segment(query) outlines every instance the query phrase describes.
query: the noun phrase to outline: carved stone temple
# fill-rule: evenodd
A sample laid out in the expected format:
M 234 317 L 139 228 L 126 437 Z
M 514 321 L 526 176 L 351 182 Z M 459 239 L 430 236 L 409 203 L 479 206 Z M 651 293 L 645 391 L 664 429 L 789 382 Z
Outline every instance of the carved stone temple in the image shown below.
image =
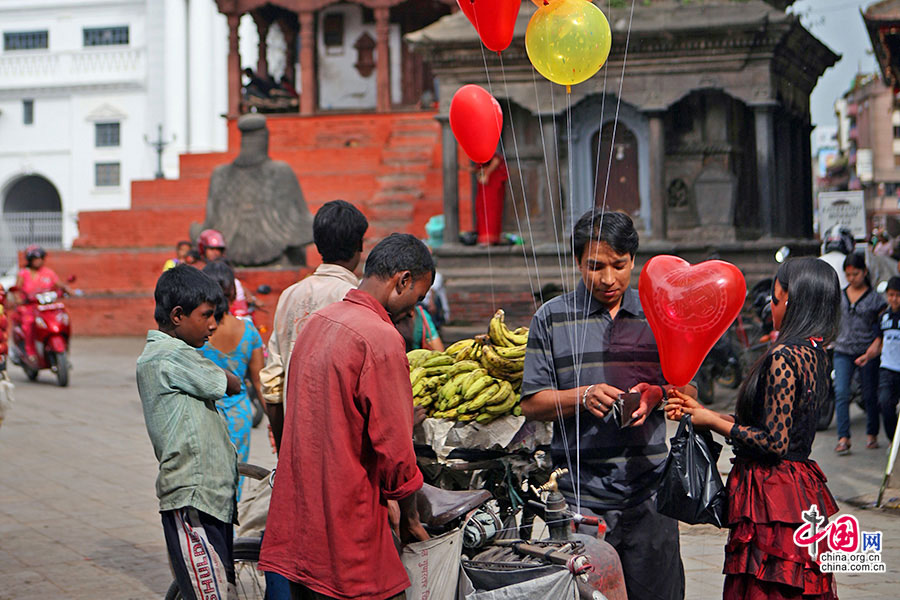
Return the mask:
M 630 2 L 608 14 L 614 42 L 607 65 L 589 81 L 572 87 L 571 95 L 534 72 L 525 53 L 524 33 L 535 6 L 524 1 L 511 46 L 499 56 L 482 50 L 475 30 L 461 13 L 452 14 L 406 37 L 426 58 L 436 77 L 445 144 L 443 158 L 446 242 L 454 243 L 459 201 L 458 173 L 469 166 L 458 162 L 446 116 L 453 94 L 462 85 L 473 82 L 491 90 L 504 109 L 503 143 L 509 160 L 512 195 L 508 189 L 504 231 L 515 231 L 527 207 L 532 229 L 522 233 L 536 244 L 555 242 L 559 233 L 568 233 L 572 217 L 606 201 L 606 209 L 628 211 L 643 230 L 642 240 L 666 241 L 674 248 L 768 239 L 813 237 L 813 218 L 809 96 L 818 79 L 839 57 L 801 26 L 798 17 L 785 13 L 789 0 L 697 0 L 687 3 L 671 0 L 636 2 L 629 36 Z M 607 2 L 596 3 L 606 12 Z

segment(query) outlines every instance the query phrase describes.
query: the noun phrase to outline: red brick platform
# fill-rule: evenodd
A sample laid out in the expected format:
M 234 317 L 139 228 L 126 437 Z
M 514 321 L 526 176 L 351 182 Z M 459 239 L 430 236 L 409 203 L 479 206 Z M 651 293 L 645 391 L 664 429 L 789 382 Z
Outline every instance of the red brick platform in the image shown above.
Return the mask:
M 433 112 L 406 113 L 302 117 L 294 115 L 273 115 L 268 118 L 271 158 L 288 162 L 298 177 L 310 210 L 314 213 L 324 202 L 340 198 L 359 206 L 371 223 L 367 236 L 372 242 L 398 230 L 424 237 L 424 226 L 429 218 L 442 212 L 442 192 L 440 127 Z M 208 182 L 214 168 L 234 160 L 241 140 L 234 120 L 229 122 L 229 152 L 181 155 L 179 180 L 133 181 L 131 210 L 95 211 L 79 213 L 79 235 L 69 252 L 53 252 L 49 264 L 64 278 L 74 274 L 85 296 L 69 300 L 74 335 L 140 335 L 152 326 L 152 291 L 166 258 L 171 258 L 176 241 L 187 238 L 190 224 L 204 221 Z M 274 292 L 264 300 L 272 311 L 281 291 L 310 270 L 249 269 L 238 272 L 249 290 L 266 283 Z M 461 196 L 469 198 L 468 176 L 461 174 Z M 319 262 L 313 246 L 307 254 L 311 268 Z M 257 315 L 266 327 L 271 321 L 271 312 Z M 463 203 L 463 217 L 472 209 Z

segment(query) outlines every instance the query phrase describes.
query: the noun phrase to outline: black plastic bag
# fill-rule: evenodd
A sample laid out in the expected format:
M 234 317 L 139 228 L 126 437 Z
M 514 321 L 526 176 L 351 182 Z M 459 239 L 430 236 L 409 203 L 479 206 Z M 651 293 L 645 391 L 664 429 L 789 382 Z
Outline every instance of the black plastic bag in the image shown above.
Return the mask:
M 709 523 L 721 528 L 725 525 L 726 496 L 724 486 L 716 465 L 722 446 L 714 441 L 708 432 L 700 433 L 694 431 L 690 415 L 683 415 L 676 433 L 670 440 L 671 448 L 666 461 L 657 495 L 657 512 L 689 524 Z

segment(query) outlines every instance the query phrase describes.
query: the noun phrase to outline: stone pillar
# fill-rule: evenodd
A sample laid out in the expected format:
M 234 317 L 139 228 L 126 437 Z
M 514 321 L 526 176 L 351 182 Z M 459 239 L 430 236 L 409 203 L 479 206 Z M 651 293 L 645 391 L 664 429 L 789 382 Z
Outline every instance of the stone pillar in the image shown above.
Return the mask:
M 294 28 L 290 28 L 285 31 L 286 45 L 286 59 L 285 70 L 283 74 L 291 83 L 295 90 L 297 87 L 295 65 L 297 61 L 297 53 L 296 48 L 298 35 L 298 31 Z
M 239 37 L 238 30 L 240 19 L 240 15 L 234 14 L 227 14 L 227 21 L 229 28 L 228 80 L 228 118 L 237 118 L 241 110 L 241 65 L 239 49 Z
M 315 13 L 311 11 L 304 11 L 299 14 L 300 22 L 301 46 L 300 55 L 302 86 L 300 97 L 300 111 L 302 115 L 311 115 L 315 113 L 317 102 L 317 92 L 315 66 L 316 40 L 314 22 Z
M 667 227 L 666 212 L 667 208 L 666 195 L 665 156 L 665 133 L 664 112 L 652 112 L 648 114 L 649 128 L 649 150 L 651 226 L 652 238 L 659 240 L 667 239 Z
M 270 24 L 262 17 L 254 14 L 253 17 L 257 27 L 258 35 L 258 51 L 257 74 L 261 79 L 265 80 L 268 74 L 267 53 L 267 37 Z
M 776 229 L 774 219 L 776 212 L 775 200 L 776 196 L 776 168 L 774 156 L 775 137 L 774 126 L 774 106 L 770 105 L 753 106 L 754 113 L 757 173 L 759 193 L 760 228 L 763 235 L 771 237 Z
M 450 127 L 448 116 L 441 116 L 437 119 L 441 123 L 442 135 L 442 161 L 444 226 L 443 241 L 444 245 L 454 245 L 459 243 L 459 201 L 457 141 Z
M 390 30 L 390 8 L 385 6 L 374 9 L 376 25 L 376 108 L 377 112 L 389 112 L 391 108 L 390 56 L 389 52 Z

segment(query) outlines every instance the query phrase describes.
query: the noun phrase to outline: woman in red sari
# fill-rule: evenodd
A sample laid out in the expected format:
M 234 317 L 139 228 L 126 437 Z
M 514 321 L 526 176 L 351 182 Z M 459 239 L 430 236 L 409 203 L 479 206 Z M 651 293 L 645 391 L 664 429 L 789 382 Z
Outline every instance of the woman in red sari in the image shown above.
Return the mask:
M 505 193 L 505 185 L 508 178 L 508 173 L 506 165 L 501 155 L 497 152 L 489 162 L 480 165 L 477 172 L 477 180 L 476 215 L 478 244 L 494 245 L 499 244 L 502 226 L 502 217 Z
M 784 262 L 776 275 L 771 303 L 774 325 L 779 331 L 778 342 L 755 365 L 740 389 L 735 415 L 724 415 L 706 408 L 689 397 L 672 391 L 665 409 L 670 419 L 676 420 L 689 413 L 696 427 L 711 429 L 728 438 L 734 446 L 735 457 L 727 482 L 727 525 L 730 530 L 725 552 L 725 572 L 724 599 L 763 599 L 794 598 L 831 600 L 838 598 L 832 574 L 823 573 L 806 548 L 794 543 L 794 531 L 804 523 L 802 513 L 815 504 L 820 515 L 831 516 L 839 510 L 819 466 L 809 458 L 816 431 L 817 409 L 829 392 L 829 368 L 825 345 L 835 338 L 840 316 L 840 289 L 835 271 L 827 264 L 815 258 L 800 258 Z

